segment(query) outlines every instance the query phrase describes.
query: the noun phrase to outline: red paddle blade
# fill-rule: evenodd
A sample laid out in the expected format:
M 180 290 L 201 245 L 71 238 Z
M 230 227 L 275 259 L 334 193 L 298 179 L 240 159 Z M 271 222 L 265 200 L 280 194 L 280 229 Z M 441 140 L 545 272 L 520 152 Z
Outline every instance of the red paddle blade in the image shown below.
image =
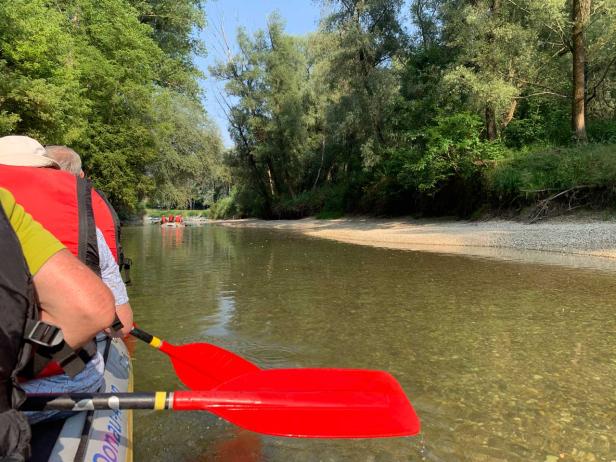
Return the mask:
M 203 409 L 209 411 L 239 426 L 252 431 L 277 436 L 331 438 L 365 438 L 411 436 L 420 432 L 420 422 L 398 382 L 388 373 L 380 371 L 337 369 L 273 369 L 252 372 L 233 379 L 208 392 L 175 392 L 173 408 L 177 410 Z
M 240 375 L 260 370 L 256 365 L 229 351 L 208 343 L 198 343 L 176 346 L 163 341 L 160 350 L 169 356 L 179 379 L 190 389 L 208 390 Z

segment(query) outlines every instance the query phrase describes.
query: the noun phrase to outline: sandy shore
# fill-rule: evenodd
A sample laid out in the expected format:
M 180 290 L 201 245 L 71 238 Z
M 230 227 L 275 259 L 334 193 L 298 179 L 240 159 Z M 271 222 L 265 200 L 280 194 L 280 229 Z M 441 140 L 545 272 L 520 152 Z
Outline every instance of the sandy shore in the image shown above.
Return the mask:
M 501 220 L 493 220 L 477 222 L 401 219 L 349 218 L 333 220 L 318 220 L 309 218 L 300 220 L 285 220 L 269 221 L 252 219 L 211 221 L 222 226 L 274 229 L 298 232 L 311 237 L 330 239 L 348 243 L 396 249 L 467 255 L 499 259 L 616 270 L 616 222 L 604 221 L 572 222 L 555 222 L 530 224 Z

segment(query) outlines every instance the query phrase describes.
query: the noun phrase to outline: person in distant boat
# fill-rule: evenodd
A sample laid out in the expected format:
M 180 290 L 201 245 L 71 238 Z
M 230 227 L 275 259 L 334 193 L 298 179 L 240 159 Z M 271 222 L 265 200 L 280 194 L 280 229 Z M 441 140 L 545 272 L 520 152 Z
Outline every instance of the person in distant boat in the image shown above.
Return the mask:
M 174 217 L 171 213 L 168 217 L 168 222 L 170 223 L 174 223 Z
M 176 222 L 174 223 L 179 223 L 179 224 L 183 223 L 183 219 L 182 215 L 176 215 L 174 221 Z
M 167 223 L 168 219 L 167 220 L 167 216 L 163 215 L 161 217 L 161 224 L 163 224 Z
M 99 260 L 100 271 L 102 280 L 110 289 L 114 295 L 117 315 L 123 326 L 119 332 L 124 336 L 128 335 L 133 325 L 133 313 L 129 300 L 125 284 L 121 278 L 120 269 L 107 243 L 103 234 L 97 225 L 96 232 Z M 82 162 L 79 154 L 72 149 L 66 146 L 46 146 L 46 157 L 50 158 L 58 163 L 61 169 L 69 172 L 81 178 L 85 177 L 82 167 Z

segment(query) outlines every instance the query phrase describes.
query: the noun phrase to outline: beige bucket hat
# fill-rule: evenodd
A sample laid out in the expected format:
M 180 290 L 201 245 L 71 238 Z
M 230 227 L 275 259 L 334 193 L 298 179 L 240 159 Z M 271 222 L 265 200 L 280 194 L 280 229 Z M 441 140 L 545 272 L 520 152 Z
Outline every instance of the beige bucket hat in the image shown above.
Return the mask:
M 0 164 L 16 166 L 45 167 L 49 167 L 59 169 L 59 164 L 52 159 L 45 156 L 45 148 L 37 141 L 30 137 L 17 135 L 9 135 L 11 136 L 0 137 Z

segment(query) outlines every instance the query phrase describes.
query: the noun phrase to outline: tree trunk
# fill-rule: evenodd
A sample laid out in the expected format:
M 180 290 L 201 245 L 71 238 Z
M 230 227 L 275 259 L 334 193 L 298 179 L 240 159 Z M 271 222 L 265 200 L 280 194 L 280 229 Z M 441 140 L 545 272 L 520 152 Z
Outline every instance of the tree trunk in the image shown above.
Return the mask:
M 496 139 L 498 133 L 497 128 L 495 108 L 488 104 L 485 108 L 485 118 L 486 138 L 488 141 L 492 141 Z M 489 3 L 489 8 L 490 16 L 497 17 L 500 11 L 500 0 L 491 0 Z M 495 36 L 491 29 L 486 36 L 486 41 L 490 44 L 494 43 Z M 493 68 L 494 64 L 492 63 L 489 67 Z
M 579 142 L 585 142 L 587 138 L 585 123 L 585 74 L 586 54 L 584 33 L 590 14 L 591 0 L 572 0 L 572 7 L 572 85 L 573 89 L 572 100 L 572 127 L 574 139 Z
M 318 169 L 317 174 L 312 187 L 312 190 L 315 190 L 318 183 L 318 182 L 323 165 L 324 161 L 325 147 L 325 136 L 323 136 L 321 146 L 321 160 L 320 165 Z
M 497 137 L 497 130 L 495 113 L 494 108 L 490 106 L 486 106 L 485 111 L 486 136 L 487 141 L 494 141 Z
M 510 105 L 509 109 L 505 115 L 501 123 L 501 130 L 504 130 L 508 125 L 514 117 L 518 102 L 518 100 L 517 99 L 513 99 Z
M 267 164 L 267 170 L 268 182 L 270 190 L 271 197 L 275 197 L 276 195 L 273 175 L 272 170 L 272 166 L 270 161 L 268 161 Z

